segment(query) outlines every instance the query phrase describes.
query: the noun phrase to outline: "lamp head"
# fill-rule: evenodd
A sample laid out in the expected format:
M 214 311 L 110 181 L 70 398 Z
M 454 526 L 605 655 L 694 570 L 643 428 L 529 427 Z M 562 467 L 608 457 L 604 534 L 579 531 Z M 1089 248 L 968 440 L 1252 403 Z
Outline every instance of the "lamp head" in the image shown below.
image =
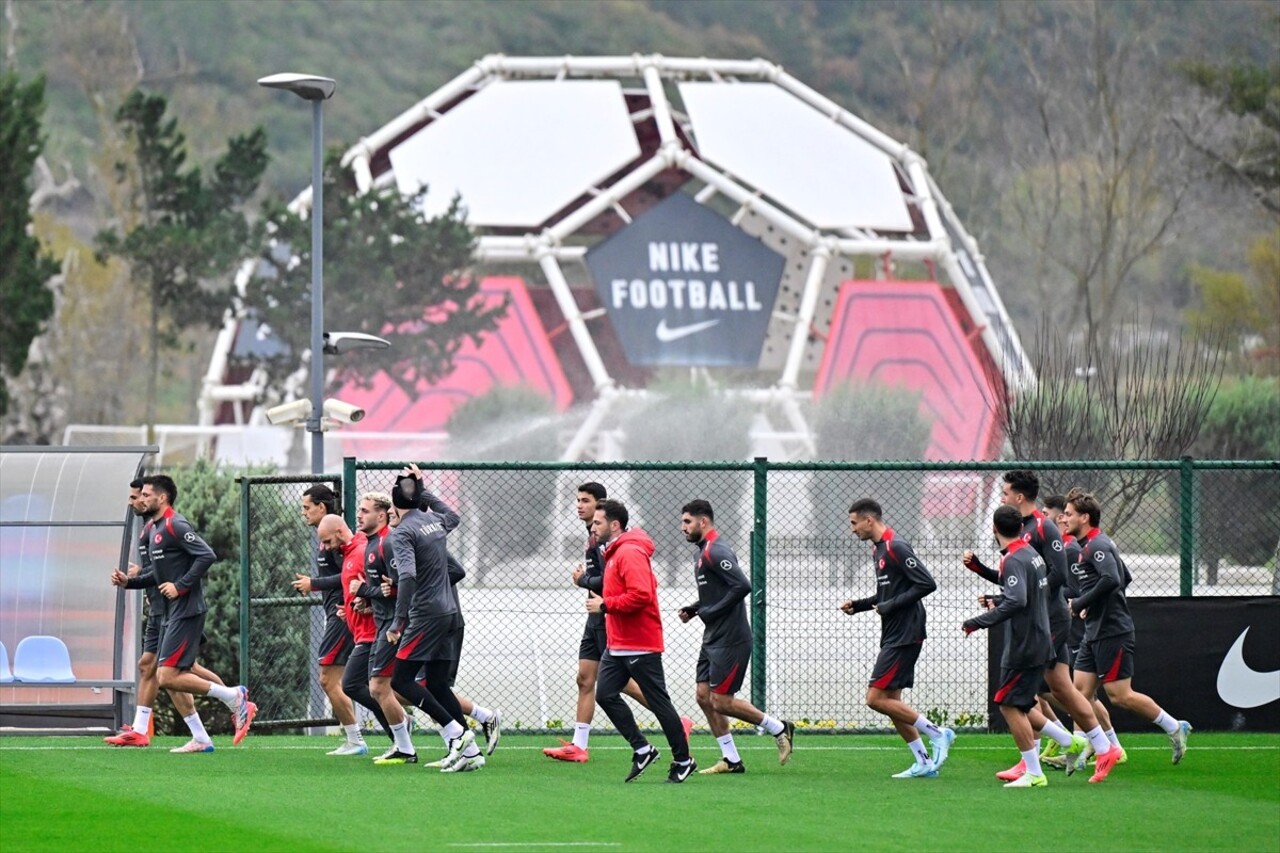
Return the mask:
M 336 89 L 336 81 L 330 78 L 304 74 L 290 73 L 280 73 L 261 78 L 257 81 L 260 86 L 291 91 L 307 101 L 317 101 L 329 99 L 334 93 Z

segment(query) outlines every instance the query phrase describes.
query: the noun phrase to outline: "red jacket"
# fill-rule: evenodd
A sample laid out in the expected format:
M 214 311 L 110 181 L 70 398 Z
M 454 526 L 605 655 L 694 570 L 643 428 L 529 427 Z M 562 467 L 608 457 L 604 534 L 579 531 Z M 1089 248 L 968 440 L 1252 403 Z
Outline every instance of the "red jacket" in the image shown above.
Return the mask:
M 650 562 L 655 549 L 653 542 L 643 530 L 635 528 L 623 533 L 605 546 L 605 565 L 603 589 L 607 642 L 608 648 L 629 651 L 664 652 L 663 630 L 656 592 L 656 579 Z
M 347 625 L 356 644 L 370 643 L 374 641 L 376 634 L 376 627 L 372 613 L 358 613 L 352 607 L 353 596 L 350 591 L 350 580 L 358 578 L 363 583 L 367 582 L 364 570 L 364 555 L 367 538 L 363 532 L 356 532 L 353 538 L 342 549 L 342 558 L 341 587 Z

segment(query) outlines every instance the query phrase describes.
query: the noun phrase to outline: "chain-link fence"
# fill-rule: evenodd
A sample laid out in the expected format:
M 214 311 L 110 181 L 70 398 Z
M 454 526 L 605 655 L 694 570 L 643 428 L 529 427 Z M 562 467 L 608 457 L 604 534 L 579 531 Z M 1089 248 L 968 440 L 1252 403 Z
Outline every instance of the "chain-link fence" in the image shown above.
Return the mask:
M 701 624 L 681 624 L 674 612 L 697 598 L 693 569 L 696 550 L 679 534 L 680 507 L 696 497 L 711 501 L 719 530 L 753 580 L 751 611 L 756 647 L 744 694 L 768 712 L 824 730 L 883 728 L 884 719 L 863 706 L 865 686 L 878 650 L 879 619 L 871 612 L 848 618 L 836 610 L 841 601 L 873 594 L 870 548 L 849 532 L 847 508 L 855 498 L 871 496 L 883 504 L 885 521 L 912 544 L 939 584 L 926 601 L 929 634 L 908 699 L 921 711 L 958 725 L 984 725 L 987 708 L 986 635 L 965 638 L 959 629 L 986 583 L 962 568 L 959 555 L 970 547 L 989 563 L 997 559 L 989 525 L 1008 463 L 773 463 L 761 459 L 753 463 L 454 463 L 423 466 L 428 486 L 464 518 L 449 544 L 469 572 L 458 588 L 468 627 L 457 689 L 484 706 L 502 708 L 506 726 L 557 731 L 573 724 L 578 644 L 585 619 L 583 591 L 571 584 L 570 572 L 582 558 L 587 531 L 574 512 L 578 484 L 597 481 L 630 508 L 632 523 L 652 535 L 666 643 L 665 666 L 672 697 L 680 710 L 702 723 L 693 696 Z M 1102 527 L 1114 536 L 1133 576 L 1132 596 L 1274 595 L 1280 527 L 1280 463 L 1181 461 L 1146 463 L 1017 463 L 1039 471 L 1043 495 L 1081 484 L 1095 490 L 1103 506 Z M 287 677 L 272 677 L 268 720 L 302 720 L 316 704 L 313 672 L 317 613 L 310 624 L 287 583 L 312 560 L 313 537 L 296 516 L 297 497 L 310 479 L 260 478 L 245 485 L 249 604 L 249 678 L 262 707 L 263 674 L 293 667 Z M 343 480 L 347 507 L 365 490 L 388 491 L 401 464 L 347 460 Z M 641 724 L 657 725 L 641 710 Z
M 321 594 L 301 595 L 291 586 L 297 574 L 314 575 L 318 542 L 314 529 L 306 525 L 301 516 L 301 494 L 314 483 L 325 483 L 341 494 L 340 477 L 257 476 L 241 478 L 241 536 L 240 683 L 251 685 L 252 696 L 259 709 L 254 726 L 262 728 L 337 724 L 318 681 L 318 650 L 323 631 L 324 617 Z

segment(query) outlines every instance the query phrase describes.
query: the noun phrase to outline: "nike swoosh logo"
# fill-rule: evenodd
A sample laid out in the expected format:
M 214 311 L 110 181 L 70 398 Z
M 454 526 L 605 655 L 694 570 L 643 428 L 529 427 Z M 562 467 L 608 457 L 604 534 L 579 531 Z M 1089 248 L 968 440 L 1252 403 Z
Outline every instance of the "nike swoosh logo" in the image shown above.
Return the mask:
M 1258 707 L 1280 700 L 1280 670 L 1261 672 L 1251 669 L 1244 660 L 1243 647 L 1249 628 L 1246 628 L 1237 639 L 1224 658 L 1217 677 L 1217 690 L 1220 697 L 1225 703 L 1238 708 L 1251 708 Z
M 668 327 L 665 318 L 656 326 L 655 335 L 660 342 L 672 342 L 708 329 L 718 324 L 721 320 L 715 319 L 673 328 Z

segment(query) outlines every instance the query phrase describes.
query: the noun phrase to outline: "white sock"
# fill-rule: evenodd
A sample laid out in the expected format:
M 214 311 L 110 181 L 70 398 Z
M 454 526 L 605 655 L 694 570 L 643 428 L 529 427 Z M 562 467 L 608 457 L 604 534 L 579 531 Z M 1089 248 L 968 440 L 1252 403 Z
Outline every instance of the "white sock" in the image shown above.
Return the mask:
M 391 732 L 395 742 L 395 747 L 397 751 L 406 754 L 417 754 L 410 740 L 408 719 L 391 726 Z
M 1021 755 L 1026 767 L 1026 773 L 1036 776 L 1043 775 L 1040 765 L 1038 755 L 1038 751 L 1034 742 L 1032 748 L 1026 751 L 1022 751 Z
M 1154 724 L 1162 728 L 1167 734 L 1172 735 L 1178 731 L 1179 725 L 1179 721 L 1170 716 L 1162 709 L 1153 721 Z
M 913 726 L 919 731 L 931 738 L 939 738 L 942 734 L 941 728 L 930 721 L 923 715 L 919 715 Z
M 149 728 L 152 712 L 151 707 L 141 706 L 136 707 L 134 720 L 131 727 L 133 731 L 142 734 L 147 734 Z
M 588 747 L 591 725 L 589 722 L 575 722 L 572 740 L 573 745 L 585 751 Z
M 635 755 L 644 755 L 648 753 L 653 750 L 652 744 L 646 743 L 643 747 L 635 751 Z
M 1102 754 L 1108 751 L 1111 747 L 1111 743 L 1099 724 L 1085 734 L 1095 754 Z
M 1057 722 L 1048 720 L 1042 729 L 1042 734 L 1050 738 L 1060 746 L 1065 748 L 1071 746 L 1072 742 L 1072 736 Z
M 932 769 L 933 763 L 931 758 L 921 739 L 918 738 L 910 742 L 907 745 L 918 763 Z
M 450 720 L 447 725 L 443 728 L 442 733 L 447 741 L 451 741 L 462 736 L 466 730 L 461 724 L 454 720 Z
M 363 735 L 358 724 L 342 725 L 347 738 L 347 742 L 354 745 L 364 743 Z
M 727 734 L 716 739 L 719 745 L 723 756 L 727 761 L 734 763 L 739 763 L 741 759 L 736 747 L 732 734 Z
M 211 740 L 204 727 L 198 712 L 183 718 L 192 735 L 193 739 L 201 743 L 210 743 Z
M 1033 748 L 1039 751 L 1043 751 L 1044 746 L 1043 743 L 1043 737 L 1037 735 L 1033 744 Z
M 1114 728 L 1105 730 L 1105 734 L 1111 744 L 1118 747 L 1121 746 Z
M 489 709 L 482 707 L 477 704 L 473 706 L 473 710 L 469 715 L 478 722 L 483 724 L 489 721 L 493 716 L 493 712 Z
M 781 734 L 784 729 L 782 721 L 769 715 L 765 714 L 760 725 L 769 735 L 774 736 Z
M 239 691 L 235 688 L 216 684 L 211 682 L 207 695 L 222 702 L 234 710 L 237 701 L 239 697 Z

